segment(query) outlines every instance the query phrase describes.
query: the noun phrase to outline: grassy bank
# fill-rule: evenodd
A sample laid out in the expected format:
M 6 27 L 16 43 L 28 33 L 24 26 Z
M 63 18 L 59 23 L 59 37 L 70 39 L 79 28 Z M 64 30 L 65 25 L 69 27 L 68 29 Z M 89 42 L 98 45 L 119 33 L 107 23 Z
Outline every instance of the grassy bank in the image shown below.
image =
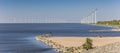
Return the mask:
M 104 26 L 108 26 L 115 27 L 120 27 L 120 20 L 113 20 L 109 21 L 98 21 L 96 24 Z

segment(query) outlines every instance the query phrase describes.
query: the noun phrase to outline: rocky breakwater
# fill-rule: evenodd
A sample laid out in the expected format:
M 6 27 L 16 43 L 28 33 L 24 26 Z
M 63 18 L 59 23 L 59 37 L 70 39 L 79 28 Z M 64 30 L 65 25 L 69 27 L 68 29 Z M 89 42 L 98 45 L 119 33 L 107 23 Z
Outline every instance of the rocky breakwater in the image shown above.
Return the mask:
M 48 45 L 48 46 L 52 46 L 50 47 L 55 48 L 56 51 L 58 52 L 62 52 L 64 50 L 64 46 L 61 45 L 57 43 L 47 39 L 47 37 L 37 36 L 36 39 L 37 40 L 41 41 Z

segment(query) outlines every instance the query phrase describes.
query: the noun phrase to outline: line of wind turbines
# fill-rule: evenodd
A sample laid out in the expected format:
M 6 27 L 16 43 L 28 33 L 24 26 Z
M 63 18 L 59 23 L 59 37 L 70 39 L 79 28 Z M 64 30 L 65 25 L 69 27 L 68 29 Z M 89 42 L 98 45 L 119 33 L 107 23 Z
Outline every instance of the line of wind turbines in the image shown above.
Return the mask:
M 88 15 L 84 17 L 81 19 L 81 23 L 88 24 L 93 23 L 91 24 L 96 24 L 97 22 L 96 18 L 97 16 L 96 17 L 98 9 L 94 9 L 94 11 L 93 11 Z

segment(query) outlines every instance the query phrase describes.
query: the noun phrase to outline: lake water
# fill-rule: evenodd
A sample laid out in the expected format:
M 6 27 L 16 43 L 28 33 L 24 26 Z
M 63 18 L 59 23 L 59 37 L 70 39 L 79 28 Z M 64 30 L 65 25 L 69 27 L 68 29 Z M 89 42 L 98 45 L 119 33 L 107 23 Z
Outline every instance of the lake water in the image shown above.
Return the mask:
M 82 24 L 76 23 L 51 23 L 52 24 L 48 23 L 42 23 L 40 24 L 0 24 L 0 53 L 56 53 L 55 50 L 48 46 L 44 43 L 39 41 L 36 41 L 34 37 L 38 35 L 44 34 L 47 33 L 52 32 L 53 36 L 95 36 L 99 35 L 106 36 L 119 36 L 120 34 L 120 32 L 107 31 L 105 32 L 106 31 L 102 32 L 91 32 L 88 30 L 108 30 L 112 28 L 110 27 L 97 26 L 93 25 Z

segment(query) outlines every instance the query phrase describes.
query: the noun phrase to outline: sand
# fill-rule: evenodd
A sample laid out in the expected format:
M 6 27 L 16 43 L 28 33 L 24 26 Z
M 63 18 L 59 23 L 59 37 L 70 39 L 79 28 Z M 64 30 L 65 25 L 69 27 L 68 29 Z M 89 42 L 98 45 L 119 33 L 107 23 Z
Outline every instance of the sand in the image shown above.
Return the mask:
M 65 46 L 66 47 L 78 47 L 82 45 L 85 41 L 87 37 L 48 37 L 50 38 L 46 38 L 60 44 L 61 45 Z M 91 38 L 93 41 L 93 46 L 96 47 L 102 46 L 113 43 L 118 42 L 120 42 L 120 37 L 101 37 L 103 38 L 97 37 L 88 37 Z

